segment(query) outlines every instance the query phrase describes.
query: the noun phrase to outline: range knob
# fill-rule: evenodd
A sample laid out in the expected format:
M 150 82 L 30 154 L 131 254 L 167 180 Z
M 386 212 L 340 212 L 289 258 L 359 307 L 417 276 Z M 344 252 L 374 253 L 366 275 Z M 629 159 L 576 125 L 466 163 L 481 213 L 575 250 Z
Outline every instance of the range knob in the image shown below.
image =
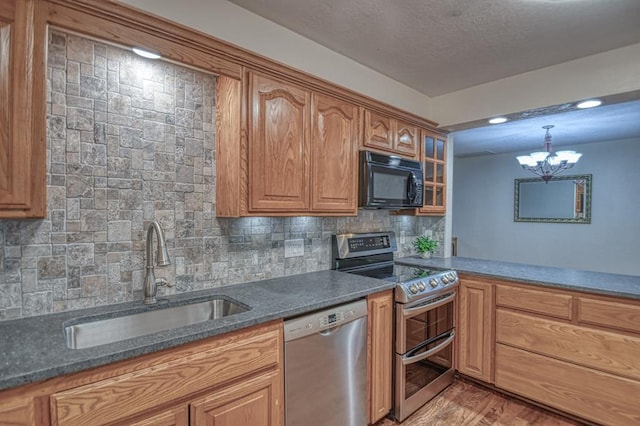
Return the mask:
M 424 291 L 426 288 L 425 282 L 421 281 L 417 284 L 420 291 Z
M 443 275 L 441 279 L 443 283 L 444 284 L 446 285 L 449 281 L 448 275 Z
M 433 278 L 429 280 L 429 284 L 432 288 L 436 288 L 438 286 L 438 282 L 437 279 Z
M 415 284 L 411 284 L 409 287 L 409 291 L 413 294 L 419 293 L 418 292 L 419 290 L 417 285 Z

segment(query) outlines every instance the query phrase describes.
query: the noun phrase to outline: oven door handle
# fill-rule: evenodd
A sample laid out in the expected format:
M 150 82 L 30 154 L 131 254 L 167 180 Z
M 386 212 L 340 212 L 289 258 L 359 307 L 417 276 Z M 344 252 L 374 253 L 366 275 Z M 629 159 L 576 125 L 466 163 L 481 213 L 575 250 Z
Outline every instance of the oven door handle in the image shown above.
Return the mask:
M 406 354 L 402 356 L 402 364 L 405 365 L 411 364 L 420 361 L 429 357 L 448 346 L 452 343 L 455 337 L 455 333 L 452 329 L 447 335 L 440 337 L 443 338 L 447 338 L 442 343 L 431 349 L 425 352 L 418 355 L 413 356 L 411 355 L 423 347 L 421 346 L 417 347 Z
M 455 291 L 445 297 L 437 300 L 433 302 L 428 302 L 414 307 L 408 308 L 402 308 L 402 314 L 403 318 L 405 318 L 421 314 L 429 310 L 439 307 L 452 301 L 457 296 Z

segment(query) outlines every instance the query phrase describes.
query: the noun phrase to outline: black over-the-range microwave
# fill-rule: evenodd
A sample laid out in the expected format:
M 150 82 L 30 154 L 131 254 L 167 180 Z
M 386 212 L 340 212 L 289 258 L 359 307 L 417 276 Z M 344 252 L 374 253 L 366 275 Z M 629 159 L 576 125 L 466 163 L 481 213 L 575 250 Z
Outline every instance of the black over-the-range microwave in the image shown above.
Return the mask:
M 397 156 L 380 154 L 368 151 L 360 151 L 359 178 L 359 207 L 373 209 L 394 209 L 423 207 L 423 171 L 421 162 L 405 159 Z

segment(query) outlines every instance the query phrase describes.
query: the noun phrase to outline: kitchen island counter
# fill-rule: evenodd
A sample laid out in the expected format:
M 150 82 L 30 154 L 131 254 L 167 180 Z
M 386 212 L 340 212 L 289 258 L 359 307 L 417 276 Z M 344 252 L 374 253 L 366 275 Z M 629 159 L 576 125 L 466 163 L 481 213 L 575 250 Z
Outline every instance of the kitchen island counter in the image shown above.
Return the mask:
M 452 269 L 458 272 L 509 280 L 571 290 L 583 291 L 603 295 L 640 299 L 640 276 L 636 276 L 606 273 L 515 263 L 462 257 L 434 258 L 427 259 L 415 256 L 394 259 L 396 263 L 424 268 L 441 269 Z

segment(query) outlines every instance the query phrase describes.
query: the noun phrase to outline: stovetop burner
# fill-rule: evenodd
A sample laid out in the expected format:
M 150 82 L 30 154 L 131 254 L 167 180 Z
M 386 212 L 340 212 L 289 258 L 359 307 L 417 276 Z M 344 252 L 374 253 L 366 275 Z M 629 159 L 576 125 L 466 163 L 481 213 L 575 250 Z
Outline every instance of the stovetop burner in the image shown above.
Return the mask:
M 458 284 L 457 272 L 451 270 L 443 271 L 432 270 L 408 265 L 394 264 L 393 259 L 393 254 L 397 249 L 395 234 L 391 232 L 360 234 L 341 234 L 333 236 L 332 253 L 334 261 L 334 269 L 345 272 L 396 282 L 395 297 L 396 302 L 406 303 L 425 298 L 439 296 Z

